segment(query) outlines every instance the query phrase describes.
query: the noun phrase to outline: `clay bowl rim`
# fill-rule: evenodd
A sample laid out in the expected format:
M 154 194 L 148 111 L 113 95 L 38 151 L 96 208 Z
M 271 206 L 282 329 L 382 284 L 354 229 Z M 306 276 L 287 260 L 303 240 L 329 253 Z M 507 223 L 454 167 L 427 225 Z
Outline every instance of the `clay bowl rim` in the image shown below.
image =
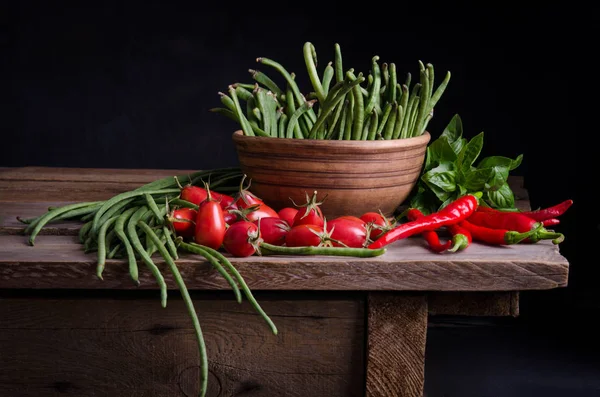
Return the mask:
M 231 135 L 234 142 L 243 141 L 263 141 L 280 146 L 286 146 L 288 147 L 309 145 L 315 148 L 331 148 L 331 146 L 342 148 L 358 150 L 385 150 L 395 151 L 402 148 L 407 147 L 427 146 L 431 139 L 430 133 L 426 130 L 422 135 L 415 137 L 384 140 L 333 140 L 286 138 L 282 138 L 255 136 L 246 136 L 240 128 Z

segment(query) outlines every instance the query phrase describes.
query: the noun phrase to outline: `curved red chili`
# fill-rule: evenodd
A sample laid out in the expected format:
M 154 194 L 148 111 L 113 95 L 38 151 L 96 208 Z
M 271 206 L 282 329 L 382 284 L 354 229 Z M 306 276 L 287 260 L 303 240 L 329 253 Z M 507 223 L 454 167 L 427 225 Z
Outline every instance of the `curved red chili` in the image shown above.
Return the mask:
M 492 245 L 505 245 L 516 244 L 526 239 L 536 232 L 537 229 L 525 233 L 521 233 L 505 229 L 498 229 L 485 227 L 473 224 L 467 220 L 464 220 L 459 223 L 460 226 L 471 234 L 473 240 Z
M 451 240 L 446 241 L 445 243 L 441 243 L 438 233 L 434 230 L 429 230 L 421 232 L 421 234 L 426 241 L 429 247 L 434 251 L 439 253 L 449 249 L 452 244 Z M 406 214 L 407 218 L 411 221 L 417 220 L 425 216 L 419 209 L 415 208 L 410 208 Z
M 525 211 L 500 210 L 489 207 L 481 206 L 478 209 L 478 211 L 485 212 L 499 212 L 503 213 L 512 212 L 520 213 L 540 222 L 556 218 L 565 213 L 569 207 L 573 204 L 573 200 L 569 199 L 562 202 L 553 206 L 542 209 Z M 557 224 L 557 222 L 552 224 Z
M 440 210 L 425 216 L 417 220 L 404 223 L 385 233 L 367 247 L 373 249 L 380 248 L 396 241 L 424 231 L 432 230 L 458 222 L 467 218 L 474 213 L 478 205 L 478 199 L 475 195 L 467 194 L 458 198 Z
M 564 235 L 560 233 L 551 232 L 543 228 L 542 223 L 521 213 L 513 212 L 485 212 L 475 211 L 467 220 L 472 224 L 493 229 L 501 229 L 523 233 L 535 231 L 526 241 L 533 243 L 543 239 L 552 239 L 554 244 L 558 244 L 564 240 Z

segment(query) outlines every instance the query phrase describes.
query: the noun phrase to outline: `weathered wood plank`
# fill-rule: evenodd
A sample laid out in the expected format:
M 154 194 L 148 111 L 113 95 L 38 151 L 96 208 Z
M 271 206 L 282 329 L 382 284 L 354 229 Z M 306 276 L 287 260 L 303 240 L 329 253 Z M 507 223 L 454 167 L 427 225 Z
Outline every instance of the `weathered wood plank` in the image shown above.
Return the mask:
M 517 317 L 519 314 L 519 293 L 515 291 L 509 292 L 437 292 L 428 294 L 428 309 L 430 315 L 449 315 L 472 316 L 508 316 Z
M 0 205 L 0 234 L 11 234 L 15 235 L 22 234 L 27 225 L 19 221 L 17 218 L 25 219 L 37 217 L 44 214 L 48 211 L 48 207 L 53 206 L 58 207 L 73 203 L 73 201 L 67 202 L 63 201 L 37 202 L 24 201 L 22 202 L 5 202 Z M 41 235 L 76 235 L 83 223 L 76 221 L 59 221 L 48 224 L 40 232 Z
M 367 397 L 419 397 L 423 396 L 425 355 L 427 324 L 427 300 L 425 295 L 414 295 L 379 293 L 370 293 L 368 297 L 368 329 L 366 393 Z
M 102 168 L 79 168 L 57 167 L 42 167 L 32 166 L 30 167 L 0 168 L 0 181 L 15 181 L 14 185 L 18 185 L 22 181 L 51 181 L 74 182 L 109 182 L 132 183 L 145 184 L 161 178 L 176 175 L 182 175 L 194 172 L 197 170 L 159 169 L 124 169 Z
M 411 290 L 444 291 L 512 291 L 556 288 L 567 284 L 569 263 L 559 253 L 558 247 L 546 241 L 531 245 L 499 247 L 475 243 L 465 251 L 450 256 L 434 254 L 421 246 L 419 238 L 409 238 L 393 243 L 384 255 L 373 258 L 307 256 L 254 256 L 246 258 L 231 258 L 232 263 L 237 267 L 251 287 L 258 290 L 386 290 L 390 291 Z M 39 236 L 34 247 L 27 245 L 25 236 L 0 235 L 0 288 L 74 288 L 155 289 L 156 285 L 150 272 L 140 263 L 140 287 L 132 287 L 125 260 L 108 260 L 102 282 L 95 277 L 96 254 L 84 254 L 76 236 Z M 201 257 L 184 253 L 177 263 L 190 289 L 229 289 L 228 285 Z M 156 257 L 157 264 L 163 271 L 168 285 L 175 286 L 162 260 Z
M 11 202 L 31 201 L 35 200 L 39 202 L 56 201 L 64 200 L 73 201 L 91 201 L 106 200 L 120 193 L 138 188 L 143 184 L 128 182 L 101 182 L 89 181 L 83 182 L 61 181 L 0 181 L 0 201 Z
M 166 309 L 162 309 L 157 300 L 100 298 L 92 299 L 54 299 L 44 298 L 9 298 L 0 300 L 0 395 L 39 396 L 69 395 L 76 396 L 194 396 L 198 390 L 198 350 L 190 319 L 180 299 L 172 299 Z M 205 296 L 195 301 L 208 350 L 210 371 L 208 396 L 254 395 L 259 396 L 362 396 L 364 377 L 363 343 L 364 333 L 364 305 L 361 300 L 342 300 L 319 297 L 313 300 L 279 301 L 257 298 L 279 328 L 279 334 L 274 336 L 246 301 L 242 306 L 231 300 L 207 300 Z

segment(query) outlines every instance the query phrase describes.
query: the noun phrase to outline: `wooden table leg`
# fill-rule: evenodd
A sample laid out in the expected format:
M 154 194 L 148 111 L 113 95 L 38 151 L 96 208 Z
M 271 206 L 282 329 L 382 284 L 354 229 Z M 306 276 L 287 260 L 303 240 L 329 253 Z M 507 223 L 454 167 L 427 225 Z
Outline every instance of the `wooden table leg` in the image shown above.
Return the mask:
M 423 397 L 424 381 L 425 350 L 427 327 L 427 299 L 425 295 L 394 293 L 368 293 L 368 331 L 367 356 L 366 397 L 390 396 L 399 397 Z

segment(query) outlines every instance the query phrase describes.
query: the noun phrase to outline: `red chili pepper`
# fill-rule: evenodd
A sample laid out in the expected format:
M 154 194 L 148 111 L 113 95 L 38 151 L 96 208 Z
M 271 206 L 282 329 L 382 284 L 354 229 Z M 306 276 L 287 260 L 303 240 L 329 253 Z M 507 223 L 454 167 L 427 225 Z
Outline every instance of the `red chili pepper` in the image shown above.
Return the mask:
M 549 219 L 548 219 L 541 221 L 542 225 L 545 227 L 558 225 L 560 222 L 560 220 L 556 218 L 551 218 Z
M 516 244 L 524 240 L 534 234 L 536 230 L 524 233 L 515 232 L 507 229 L 491 228 L 475 225 L 467 220 L 463 220 L 459 224 L 462 228 L 470 233 L 473 240 L 492 245 L 505 245 Z
M 527 216 L 539 222 L 547 220 L 558 217 L 566 212 L 569 207 L 573 204 L 573 200 L 569 199 L 562 202 L 556 205 L 543 209 L 524 211 L 514 210 L 516 211 L 508 210 L 503 210 L 495 209 L 490 207 L 480 206 L 477 211 L 488 212 L 502 212 L 500 213 L 514 212 L 522 214 Z
M 453 224 L 448 226 L 448 228 L 452 236 L 451 243 L 451 247 L 447 250 L 451 252 L 454 252 L 466 249 L 472 242 L 472 236 L 469 230 L 459 224 Z
M 564 240 L 564 235 L 560 233 L 551 232 L 543 228 L 542 223 L 521 213 L 515 212 L 486 212 L 476 211 L 466 220 L 475 225 L 495 229 L 503 229 L 523 233 L 535 231 L 532 235 L 527 238 L 525 242 L 529 242 L 534 243 L 543 239 L 553 239 L 553 244 L 558 244 Z
M 456 199 L 440 210 L 425 216 L 417 220 L 404 223 L 385 233 L 374 242 L 367 247 L 373 249 L 380 248 L 400 239 L 429 230 L 434 230 L 440 227 L 460 222 L 473 214 L 478 206 L 478 199 L 475 195 L 467 194 Z
M 434 251 L 439 253 L 448 250 L 451 246 L 452 242 L 453 241 L 449 240 L 442 244 L 440 241 L 439 236 L 437 232 L 433 230 L 425 230 L 421 234 L 426 241 L 429 247 Z M 419 209 L 415 208 L 410 208 L 406 214 L 407 218 L 411 221 L 420 219 L 425 216 Z

